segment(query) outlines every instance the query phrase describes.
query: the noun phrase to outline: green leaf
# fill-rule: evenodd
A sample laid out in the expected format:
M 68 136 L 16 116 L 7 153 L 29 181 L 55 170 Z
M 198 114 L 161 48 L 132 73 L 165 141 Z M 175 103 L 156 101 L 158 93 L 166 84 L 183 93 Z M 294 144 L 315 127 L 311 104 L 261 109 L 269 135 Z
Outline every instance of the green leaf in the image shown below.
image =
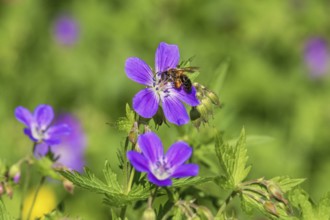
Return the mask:
M 298 185 L 305 181 L 306 180 L 301 178 L 299 179 L 292 179 L 286 176 L 281 176 L 283 177 L 275 177 L 270 180 L 273 181 L 278 184 L 278 185 L 283 192 L 284 193 L 288 192 L 289 191 Z
M 174 179 L 173 182 L 173 186 L 171 187 L 184 187 L 192 185 L 196 185 L 208 182 L 214 181 L 217 177 L 203 177 L 195 176 L 197 177 L 184 178 L 178 179 Z
M 6 208 L 1 198 L 0 199 L 0 219 L 3 220 L 14 220 L 14 219 L 9 213 L 6 209 Z
M 317 205 L 312 204 L 311 199 L 310 199 L 308 194 L 303 190 L 299 188 L 296 188 L 290 195 L 290 200 L 294 206 L 300 209 L 302 216 L 301 220 L 302 219 L 307 220 L 313 219 L 328 220 L 330 219 L 330 193 L 327 193 L 320 201 Z
M 105 162 L 105 167 L 103 171 L 106 181 L 104 182 L 98 178 L 87 168 L 85 168 L 85 175 L 81 174 L 77 172 L 63 171 L 59 171 L 63 176 L 72 182 L 75 186 L 80 187 L 89 191 L 99 193 L 105 195 L 104 202 L 109 205 L 116 207 L 121 207 L 129 204 L 135 201 L 142 200 L 146 199 L 150 195 L 149 188 L 140 186 L 134 186 L 129 193 L 125 193 L 122 187 L 117 180 L 117 176 L 112 170 L 108 161 Z
M 235 145 L 232 145 L 228 143 L 224 143 L 220 136 L 217 137 L 215 147 L 216 153 L 222 168 L 225 173 L 225 178 L 227 179 L 227 183 L 223 187 L 229 189 L 234 189 L 246 178 L 249 173 L 251 166 L 246 165 L 248 158 L 247 154 L 246 141 L 245 131 L 243 127 L 239 138 Z
M 126 117 L 122 117 L 117 120 L 116 124 L 119 130 L 128 133 L 130 132 L 135 121 L 135 115 L 134 111 L 130 108 L 129 104 L 126 104 Z

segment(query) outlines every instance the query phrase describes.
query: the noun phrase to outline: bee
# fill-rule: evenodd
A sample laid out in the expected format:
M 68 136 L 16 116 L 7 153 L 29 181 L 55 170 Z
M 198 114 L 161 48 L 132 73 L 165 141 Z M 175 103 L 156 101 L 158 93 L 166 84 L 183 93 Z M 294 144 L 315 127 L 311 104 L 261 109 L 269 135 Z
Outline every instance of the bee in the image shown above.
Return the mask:
M 174 83 L 174 87 L 178 89 L 182 87 L 183 88 L 185 92 L 190 93 L 192 89 L 192 83 L 188 76 L 187 77 L 186 73 L 192 73 L 198 70 L 198 67 L 176 67 L 178 68 L 174 68 L 168 69 L 168 70 L 161 73 L 164 80 L 168 80 Z

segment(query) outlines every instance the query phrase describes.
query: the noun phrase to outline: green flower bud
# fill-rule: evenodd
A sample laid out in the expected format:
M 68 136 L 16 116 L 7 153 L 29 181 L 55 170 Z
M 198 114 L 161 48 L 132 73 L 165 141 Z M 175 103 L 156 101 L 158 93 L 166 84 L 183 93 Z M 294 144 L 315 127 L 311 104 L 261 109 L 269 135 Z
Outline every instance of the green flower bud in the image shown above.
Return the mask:
M 156 215 L 153 209 L 149 207 L 149 208 L 146 209 L 143 213 L 142 219 L 145 220 L 156 220 Z
M 190 115 L 190 119 L 193 121 L 199 119 L 201 116 L 200 112 L 195 108 L 197 107 L 192 107 L 189 113 Z
M 265 203 L 263 205 L 264 209 L 269 213 L 276 216 L 277 217 L 279 217 L 279 213 L 277 211 L 275 204 L 270 201 L 265 201 Z

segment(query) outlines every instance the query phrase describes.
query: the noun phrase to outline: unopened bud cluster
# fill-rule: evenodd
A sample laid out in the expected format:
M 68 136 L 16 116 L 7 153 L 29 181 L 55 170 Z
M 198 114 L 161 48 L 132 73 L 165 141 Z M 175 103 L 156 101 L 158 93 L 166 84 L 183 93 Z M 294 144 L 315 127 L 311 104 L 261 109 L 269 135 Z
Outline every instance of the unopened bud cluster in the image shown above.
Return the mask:
M 196 95 L 200 103 L 198 106 L 192 108 L 190 112 L 190 117 L 195 127 L 199 128 L 202 123 L 207 123 L 209 119 L 210 116 L 213 116 L 213 110 L 214 106 L 221 107 L 221 104 L 219 99 L 217 95 L 212 91 L 208 89 L 204 86 L 200 84 L 195 82 L 193 85 L 196 89 L 197 92 Z
M 289 203 L 287 199 L 285 199 L 284 194 L 280 187 L 275 181 L 271 180 L 266 180 L 262 178 L 254 180 L 243 183 L 240 188 L 240 191 L 244 197 L 255 202 L 260 205 L 261 209 L 270 214 L 277 217 L 285 216 L 289 216 L 291 213 L 291 208 Z

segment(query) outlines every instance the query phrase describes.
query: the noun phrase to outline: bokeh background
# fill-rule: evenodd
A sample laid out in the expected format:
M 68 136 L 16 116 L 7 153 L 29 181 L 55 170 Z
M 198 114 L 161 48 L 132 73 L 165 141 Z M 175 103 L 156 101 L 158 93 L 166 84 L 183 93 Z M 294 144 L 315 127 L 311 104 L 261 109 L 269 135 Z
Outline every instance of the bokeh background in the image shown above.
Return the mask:
M 155 51 L 160 41 L 178 45 L 183 60 L 195 55 L 192 65 L 201 67 L 197 81 L 213 89 L 219 96 L 223 104 L 223 109 L 217 109 L 209 125 L 223 131 L 228 138 L 236 138 L 244 125 L 248 135 L 266 137 L 261 141 L 248 143 L 249 162 L 254 165 L 250 178 L 264 177 L 269 178 L 279 175 L 288 175 L 295 178 L 307 178 L 303 186 L 316 201 L 329 190 L 330 170 L 330 67 L 329 56 L 330 30 L 329 1 L 284 0 L 244 1 L 221 0 L 217 1 L 187 0 L 180 1 L 170 0 L 141 0 L 53 1 L 1 0 L 0 8 L 0 157 L 11 164 L 31 151 L 31 144 L 22 131 L 23 126 L 14 118 L 14 109 L 20 105 L 32 110 L 40 103 L 51 104 L 58 113 L 67 112 L 74 114 L 81 122 L 87 141 L 85 164 L 100 176 L 105 159 L 110 161 L 117 170 L 116 150 L 122 147 L 125 134 L 117 131 L 112 124 L 125 115 L 125 103 L 131 104 L 132 96 L 142 87 L 127 78 L 124 71 L 125 60 L 131 56 L 141 57 L 153 67 Z M 51 182 L 58 202 L 65 198 L 64 209 L 73 216 L 80 216 L 84 219 L 107 219 L 109 208 L 102 204 L 102 197 L 77 189 L 74 195 L 67 195 L 61 187 Z M 171 125 L 159 129 L 159 134 L 167 147 L 174 142 L 182 131 Z M 7 201 L 12 213 L 17 213 L 18 190 L 12 201 Z M 228 69 L 221 83 L 213 83 L 223 71 L 225 65 Z M 201 127 L 201 132 L 208 132 L 207 127 Z

